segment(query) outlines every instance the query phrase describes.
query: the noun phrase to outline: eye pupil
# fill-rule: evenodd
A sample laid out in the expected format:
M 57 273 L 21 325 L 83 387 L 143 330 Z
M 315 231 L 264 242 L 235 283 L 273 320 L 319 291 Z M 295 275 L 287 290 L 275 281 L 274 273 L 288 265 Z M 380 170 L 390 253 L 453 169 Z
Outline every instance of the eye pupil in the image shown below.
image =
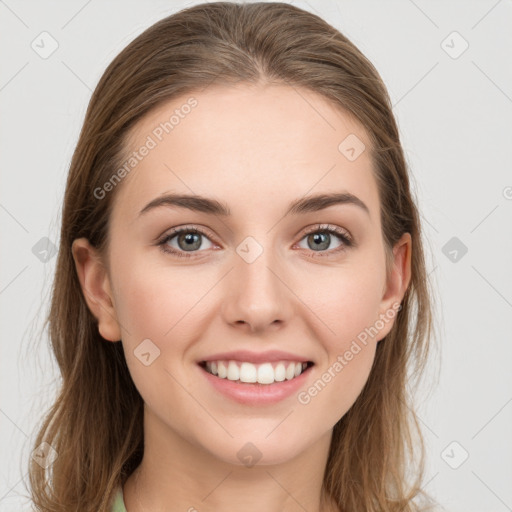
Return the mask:
M 181 234 L 178 238 L 178 243 L 182 249 L 186 250 L 186 251 L 198 249 L 201 245 L 200 236 L 199 234 L 191 233 L 187 233 L 185 234 Z M 186 244 L 185 247 L 181 247 L 181 242 L 184 240 Z M 197 246 L 198 240 L 199 242 Z
M 329 247 L 330 237 L 330 235 L 326 233 L 314 233 L 307 238 L 313 240 L 315 244 L 319 244 L 321 245 L 316 245 L 316 249 L 314 246 L 313 250 L 321 249 L 325 249 Z M 322 244 L 322 240 L 323 238 L 323 242 Z

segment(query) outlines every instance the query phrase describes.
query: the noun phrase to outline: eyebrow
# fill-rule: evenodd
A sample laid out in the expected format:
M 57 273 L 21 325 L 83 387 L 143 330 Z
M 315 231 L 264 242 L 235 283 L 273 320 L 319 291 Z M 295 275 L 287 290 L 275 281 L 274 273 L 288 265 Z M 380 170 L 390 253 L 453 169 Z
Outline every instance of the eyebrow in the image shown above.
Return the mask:
M 194 211 L 226 217 L 231 215 L 231 211 L 227 205 L 214 199 L 197 195 L 181 194 L 166 194 L 152 200 L 140 211 L 139 216 L 153 209 L 163 206 L 173 206 L 188 209 Z M 363 210 L 369 215 L 369 209 L 365 203 L 356 196 L 348 192 L 321 194 L 301 198 L 292 202 L 286 211 L 285 216 L 292 214 L 303 214 L 322 210 L 334 205 L 341 204 L 355 205 Z

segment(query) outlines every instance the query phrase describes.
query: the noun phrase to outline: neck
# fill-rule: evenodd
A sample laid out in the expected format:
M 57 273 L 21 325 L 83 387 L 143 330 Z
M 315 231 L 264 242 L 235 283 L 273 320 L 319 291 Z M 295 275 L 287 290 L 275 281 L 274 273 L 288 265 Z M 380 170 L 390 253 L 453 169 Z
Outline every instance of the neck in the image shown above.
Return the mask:
M 128 479 L 123 490 L 125 505 L 130 512 L 186 511 L 193 512 L 219 512 L 236 509 L 242 509 L 247 512 L 305 512 L 333 512 L 337 510 L 333 502 L 324 495 L 322 484 L 332 431 L 328 431 L 321 439 L 291 460 L 287 460 L 279 464 L 246 466 L 224 462 L 202 448 L 189 442 L 153 417 L 150 421 L 145 414 L 145 444 L 143 460 L 137 469 Z

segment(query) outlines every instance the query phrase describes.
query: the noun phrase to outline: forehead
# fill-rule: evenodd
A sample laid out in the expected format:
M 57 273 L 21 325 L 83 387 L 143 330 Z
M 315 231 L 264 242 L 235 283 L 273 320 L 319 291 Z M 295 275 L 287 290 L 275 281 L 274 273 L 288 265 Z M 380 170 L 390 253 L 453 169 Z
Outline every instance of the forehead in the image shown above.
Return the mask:
M 148 201 L 171 191 L 215 197 L 230 205 L 236 214 L 238 205 L 278 208 L 281 203 L 288 205 L 290 201 L 311 194 L 347 191 L 360 197 L 372 211 L 378 206 L 378 193 L 373 175 L 369 139 L 363 127 L 354 118 L 319 95 L 305 89 L 281 85 L 238 85 L 212 87 L 175 98 L 156 108 L 134 126 L 127 139 L 128 153 L 138 152 L 137 163 L 123 180 L 117 192 L 115 210 L 133 219 Z

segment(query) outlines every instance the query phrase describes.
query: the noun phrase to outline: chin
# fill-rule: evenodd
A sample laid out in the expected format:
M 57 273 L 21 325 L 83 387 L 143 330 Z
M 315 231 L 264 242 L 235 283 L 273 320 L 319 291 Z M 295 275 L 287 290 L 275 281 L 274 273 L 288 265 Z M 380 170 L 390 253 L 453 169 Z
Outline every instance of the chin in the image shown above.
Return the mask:
M 216 458 L 230 465 L 252 467 L 256 465 L 261 466 L 267 466 L 283 464 L 296 458 L 301 452 L 307 448 L 306 444 L 303 446 L 298 443 L 296 439 L 284 432 L 279 434 L 276 432 L 268 435 L 277 424 L 273 423 L 272 427 L 267 429 L 262 433 L 257 433 L 236 435 L 233 431 L 234 438 L 225 439 L 223 443 L 211 442 L 216 448 L 213 452 L 210 448 L 206 447 Z M 301 431 L 301 428 L 295 431 Z M 304 442 L 305 438 L 300 440 Z

